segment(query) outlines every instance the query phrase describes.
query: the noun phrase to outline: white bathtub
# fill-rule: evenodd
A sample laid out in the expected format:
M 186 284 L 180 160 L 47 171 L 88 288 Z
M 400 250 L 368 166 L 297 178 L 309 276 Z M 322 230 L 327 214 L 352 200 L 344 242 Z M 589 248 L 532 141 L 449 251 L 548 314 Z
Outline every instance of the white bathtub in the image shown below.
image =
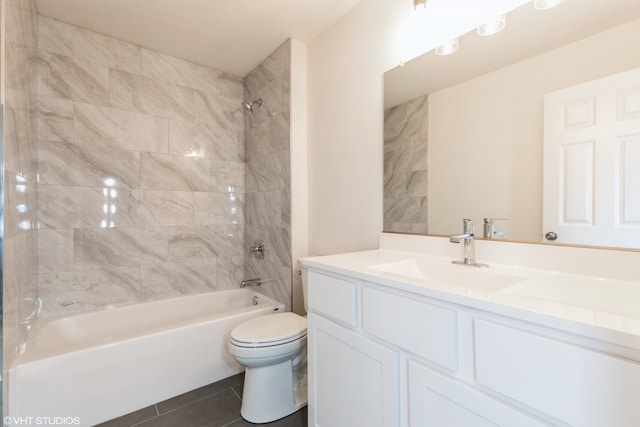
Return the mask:
M 227 351 L 227 339 L 232 328 L 249 318 L 278 311 L 284 311 L 284 305 L 254 292 L 242 289 L 184 297 L 63 317 L 38 319 L 28 338 L 23 353 L 18 356 L 8 372 L 8 407 L 4 415 L 12 417 L 29 417 L 32 424 L 48 420 L 65 420 L 74 425 L 90 426 L 125 414 L 241 372 L 242 368 Z M 256 296 L 258 305 L 252 304 Z

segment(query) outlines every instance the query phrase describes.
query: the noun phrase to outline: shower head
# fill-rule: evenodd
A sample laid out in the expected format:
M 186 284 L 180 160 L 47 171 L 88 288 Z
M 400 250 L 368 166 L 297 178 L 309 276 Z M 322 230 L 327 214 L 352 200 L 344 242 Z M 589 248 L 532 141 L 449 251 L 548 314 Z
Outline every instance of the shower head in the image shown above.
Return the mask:
M 253 112 L 253 107 L 256 106 L 258 107 L 262 105 L 262 100 L 263 99 L 259 98 L 251 102 L 243 102 L 242 105 L 244 109 L 247 113 L 252 114 Z

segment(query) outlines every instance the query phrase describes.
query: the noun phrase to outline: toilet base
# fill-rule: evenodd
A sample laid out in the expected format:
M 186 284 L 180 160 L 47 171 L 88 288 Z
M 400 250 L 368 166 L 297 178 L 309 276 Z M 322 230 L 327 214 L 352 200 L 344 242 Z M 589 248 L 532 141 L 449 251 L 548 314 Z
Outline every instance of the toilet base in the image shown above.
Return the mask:
M 261 367 L 246 367 L 245 373 L 241 412 L 242 417 L 246 420 L 253 423 L 268 423 L 290 415 L 303 407 L 307 404 L 306 364 L 302 362 L 292 367 L 292 361 L 288 360 L 276 365 Z

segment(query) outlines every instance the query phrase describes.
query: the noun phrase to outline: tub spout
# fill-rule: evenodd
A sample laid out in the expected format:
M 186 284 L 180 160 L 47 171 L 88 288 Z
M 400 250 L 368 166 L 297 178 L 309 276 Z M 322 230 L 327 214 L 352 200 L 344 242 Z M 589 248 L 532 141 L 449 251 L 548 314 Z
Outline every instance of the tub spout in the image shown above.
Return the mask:
M 247 286 L 261 286 L 262 284 L 262 280 L 259 278 L 253 278 L 255 279 L 242 280 L 241 285 L 242 289 L 243 288 Z

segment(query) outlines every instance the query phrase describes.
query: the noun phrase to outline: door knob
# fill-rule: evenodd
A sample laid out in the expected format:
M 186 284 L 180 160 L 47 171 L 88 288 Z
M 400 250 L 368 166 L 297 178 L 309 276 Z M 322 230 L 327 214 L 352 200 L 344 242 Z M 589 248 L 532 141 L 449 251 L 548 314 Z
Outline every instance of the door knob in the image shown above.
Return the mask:
M 553 241 L 557 239 L 558 237 L 557 233 L 550 231 L 545 234 L 545 238 L 548 240 Z

